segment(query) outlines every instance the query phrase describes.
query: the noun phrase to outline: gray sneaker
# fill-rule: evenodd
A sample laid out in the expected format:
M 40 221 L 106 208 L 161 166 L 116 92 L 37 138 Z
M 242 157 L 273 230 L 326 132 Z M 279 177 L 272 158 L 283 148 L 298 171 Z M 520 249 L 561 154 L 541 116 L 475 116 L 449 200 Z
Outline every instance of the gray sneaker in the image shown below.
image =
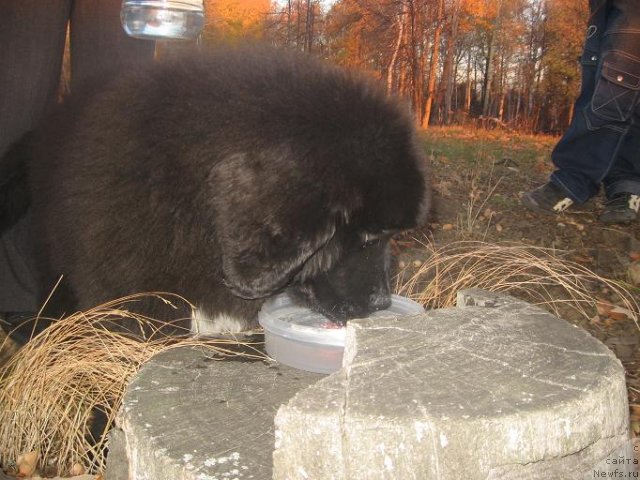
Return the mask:
M 607 224 L 627 223 L 635 220 L 640 209 L 640 196 L 634 194 L 623 192 L 615 195 L 606 201 L 604 210 L 599 219 L 602 223 Z
M 521 199 L 521 203 L 528 208 L 536 212 L 548 215 L 556 215 L 562 212 L 568 208 L 574 203 L 561 188 L 550 182 L 530 192 L 524 193 Z

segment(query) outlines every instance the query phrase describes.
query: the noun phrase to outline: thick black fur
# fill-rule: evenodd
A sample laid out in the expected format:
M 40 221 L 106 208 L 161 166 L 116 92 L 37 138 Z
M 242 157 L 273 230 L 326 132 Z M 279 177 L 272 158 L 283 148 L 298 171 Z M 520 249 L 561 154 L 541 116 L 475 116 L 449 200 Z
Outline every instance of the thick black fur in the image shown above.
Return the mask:
M 341 322 L 389 305 L 389 237 L 396 232 L 418 226 L 429 209 L 429 190 L 423 153 L 416 140 L 412 122 L 401 106 L 363 78 L 302 55 L 262 48 L 217 51 L 169 63 L 153 64 L 75 94 L 39 134 L 29 171 L 33 214 L 45 297 L 61 273 L 65 295 L 54 295 L 55 314 L 86 308 L 136 292 L 164 291 L 182 294 L 210 318 L 223 314 L 252 323 L 264 299 L 287 288 L 295 299 Z M 139 306 L 145 313 L 161 318 L 188 317 L 189 311 L 173 312 L 160 303 Z

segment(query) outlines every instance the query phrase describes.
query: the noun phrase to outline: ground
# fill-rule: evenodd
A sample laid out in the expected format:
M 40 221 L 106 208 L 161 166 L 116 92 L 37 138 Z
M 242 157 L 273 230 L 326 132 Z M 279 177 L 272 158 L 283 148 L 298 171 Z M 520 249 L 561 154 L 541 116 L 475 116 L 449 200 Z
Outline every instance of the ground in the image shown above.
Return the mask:
M 448 129 L 432 128 L 421 133 L 431 165 L 435 194 L 435 216 L 426 228 L 398 238 L 394 249 L 399 261 L 410 267 L 425 260 L 425 249 L 419 244 L 426 239 L 438 247 L 460 240 L 480 240 L 491 243 L 512 242 L 549 248 L 607 278 L 623 282 L 640 302 L 640 221 L 623 226 L 606 226 L 599 223 L 597 217 L 602 208 L 601 198 L 597 198 L 558 217 L 549 217 L 529 212 L 519 202 L 520 194 L 544 183 L 553 169 L 548 155 L 558 138 L 543 136 L 531 136 L 501 131 L 472 130 L 453 127 Z M 588 318 L 573 315 L 569 312 L 563 317 L 585 329 L 609 346 L 622 362 L 627 371 L 632 424 L 636 434 L 640 434 L 640 329 L 628 314 L 616 315 L 596 308 L 597 302 L 607 302 L 616 305 L 619 299 L 596 281 L 593 286 L 591 309 L 593 315 Z
M 436 214 L 427 233 L 437 247 L 461 239 L 483 240 L 487 242 L 517 242 L 556 249 L 570 259 L 606 277 L 625 282 L 639 300 L 640 291 L 637 287 L 640 279 L 640 220 L 632 224 L 616 226 L 606 226 L 598 222 L 598 213 L 602 211 L 602 198 L 598 197 L 558 217 L 546 216 L 530 212 L 519 203 L 519 195 L 546 182 L 554 167 L 548 158 L 557 138 L 546 136 L 531 136 L 499 131 L 473 130 L 454 128 L 431 128 L 422 134 L 431 163 L 435 194 Z M 638 379 L 640 364 L 640 330 L 633 320 L 623 314 L 619 320 L 593 308 L 593 319 L 565 318 L 584 328 L 611 348 L 627 369 L 633 428 L 638 429 L 640 395 L 640 383 Z M 606 290 L 594 285 L 594 304 L 599 300 L 615 304 L 617 300 Z

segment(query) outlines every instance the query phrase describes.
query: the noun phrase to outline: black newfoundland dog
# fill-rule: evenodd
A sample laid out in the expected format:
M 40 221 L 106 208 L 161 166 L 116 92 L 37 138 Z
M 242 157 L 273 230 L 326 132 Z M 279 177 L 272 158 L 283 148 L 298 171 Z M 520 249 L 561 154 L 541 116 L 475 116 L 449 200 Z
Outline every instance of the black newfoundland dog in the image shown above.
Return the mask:
M 389 240 L 394 233 L 418 226 L 425 218 L 430 204 L 425 159 L 410 120 L 403 107 L 362 77 L 305 56 L 261 47 L 213 52 L 170 62 L 160 62 L 114 78 L 72 97 L 38 135 L 28 172 L 36 251 L 42 275 L 42 293 L 45 298 L 61 274 L 63 279 L 50 302 L 57 314 L 88 308 L 136 292 L 175 292 L 195 304 L 197 311 L 168 309 L 162 302 L 140 303 L 136 308 L 154 318 L 196 320 L 204 332 L 250 328 L 264 299 L 286 289 L 294 300 L 340 322 L 389 306 Z

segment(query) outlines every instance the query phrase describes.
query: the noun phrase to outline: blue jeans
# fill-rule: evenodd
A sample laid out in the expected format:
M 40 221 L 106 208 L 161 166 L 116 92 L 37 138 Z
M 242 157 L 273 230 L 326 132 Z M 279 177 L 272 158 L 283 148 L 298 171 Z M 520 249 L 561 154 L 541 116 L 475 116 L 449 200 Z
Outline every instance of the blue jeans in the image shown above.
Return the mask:
M 557 169 L 551 176 L 551 181 L 564 189 L 575 202 L 582 203 L 596 195 L 602 184 L 607 197 L 624 192 L 640 195 L 640 0 L 591 0 L 592 13 L 581 59 L 582 71 L 582 85 L 571 124 L 552 152 L 552 159 Z

